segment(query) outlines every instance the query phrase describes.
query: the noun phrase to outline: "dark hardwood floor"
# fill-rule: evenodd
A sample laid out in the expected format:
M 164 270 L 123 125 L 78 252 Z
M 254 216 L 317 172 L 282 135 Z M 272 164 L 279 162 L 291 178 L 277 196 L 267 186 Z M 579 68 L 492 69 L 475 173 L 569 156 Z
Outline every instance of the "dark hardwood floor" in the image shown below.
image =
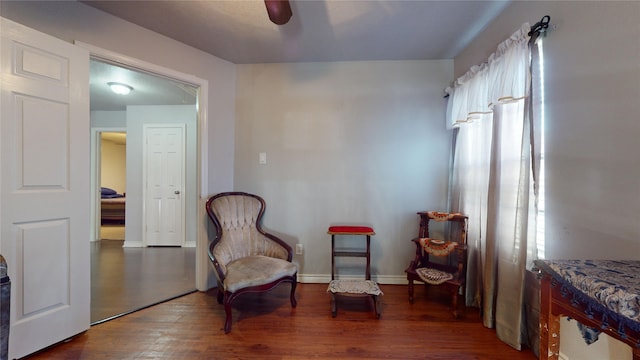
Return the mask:
M 92 324 L 154 304 L 195 290 L 195 248 L 167 247 L 123 248 L 123 240 L 101 240 L 91 243 L 91 320 Z M 118 234 L 116 227 L 108 227 L 111 233 Z
M 460 319 L 454 320 L 449 309 L 450 299 L 447 294 L 436 289 L 426 292 L 422 286 L 417 287 L 415 304 L 408 303 L 407 285 L 380 285 L 383 291 L 381 319 L 376 320 L 371 300 L 359 298 L 340 298 L 337 318 L 331 318 L 330 297 L 326 292 L 327 284 L 298 284 L 297 292 L 298 306 L 292 310 L 288 297 L 289 285 L 282 285 L 267 294 L 247 294 L 237 299 L 233 309 L 233 327 L 231 333 L 225 335 L 223 328 L 224 309 L 216 300 L 216 290 L 193 293 L 92 327 L 83 334 L 31 356 L 30 359 L 301 359 L 458 359 L 516 360 L 536 358 L 531 350 L 516 351 L 496 338 L 494 330 L 483 327 L 477 308 L 467 308 Z

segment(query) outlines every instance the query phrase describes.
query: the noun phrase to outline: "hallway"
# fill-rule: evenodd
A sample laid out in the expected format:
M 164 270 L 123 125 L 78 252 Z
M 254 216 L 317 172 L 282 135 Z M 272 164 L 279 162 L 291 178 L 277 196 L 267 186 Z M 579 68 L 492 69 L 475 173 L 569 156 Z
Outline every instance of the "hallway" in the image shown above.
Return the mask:
M 95 324 L 119 315 L 128 313 L 171 298 L 195 291 L 195 248 L 166 247 L 122 248 L 124 240 L 116 238 L 123 238 L 124 226 L 104 226 L 101 232 L 102 240 L 91 243 L 91 323 Z

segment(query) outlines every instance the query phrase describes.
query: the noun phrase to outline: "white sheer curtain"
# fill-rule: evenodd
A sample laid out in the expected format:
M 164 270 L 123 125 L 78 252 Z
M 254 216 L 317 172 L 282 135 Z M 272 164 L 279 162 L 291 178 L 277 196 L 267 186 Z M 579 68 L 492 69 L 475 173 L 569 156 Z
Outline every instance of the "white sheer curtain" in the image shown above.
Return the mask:
M 457 129 L 452 188 L 452 209 L 469 215 L 469 259 L 466 304 L 481 307 L 485 326 L 495 328 L 499 338 L 516 349 L 521 349 L 521 333 L 524 296 L 524 278 L 526 270 L 536 256 L 535 198 L 533 188 L 531 161 L 531 128 L 527 109 L 531 77 L 530 71 L 529 24 L 524 23 L 518 31 L 498 46 L 497 51 L 489 57 L 487 63 L 474 67 L 457 81 L 449 92 L 448 124 Z

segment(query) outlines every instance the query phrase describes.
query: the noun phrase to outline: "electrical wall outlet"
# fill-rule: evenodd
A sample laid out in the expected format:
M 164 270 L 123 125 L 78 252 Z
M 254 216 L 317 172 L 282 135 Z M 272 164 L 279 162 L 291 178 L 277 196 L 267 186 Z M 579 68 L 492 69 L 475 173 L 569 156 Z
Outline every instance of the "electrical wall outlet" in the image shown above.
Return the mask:
M 296 245 L 296 249 L 295 251 L 297 255 L 302 255 L 303 253 L 303 244 L 299 243 L 297 244 Z

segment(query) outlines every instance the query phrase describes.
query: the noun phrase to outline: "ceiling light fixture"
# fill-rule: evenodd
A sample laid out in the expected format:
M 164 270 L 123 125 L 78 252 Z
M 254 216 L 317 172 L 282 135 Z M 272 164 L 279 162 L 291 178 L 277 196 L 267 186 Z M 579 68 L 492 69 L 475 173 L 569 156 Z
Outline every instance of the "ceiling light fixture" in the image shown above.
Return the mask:
M 130 93 L 133 89 L 134 88 L 130 86 L 122 83 L 114 82 L 109 82 L 108 84 L 111 90 L 115 93 L 121 95 L 126 95 Z

